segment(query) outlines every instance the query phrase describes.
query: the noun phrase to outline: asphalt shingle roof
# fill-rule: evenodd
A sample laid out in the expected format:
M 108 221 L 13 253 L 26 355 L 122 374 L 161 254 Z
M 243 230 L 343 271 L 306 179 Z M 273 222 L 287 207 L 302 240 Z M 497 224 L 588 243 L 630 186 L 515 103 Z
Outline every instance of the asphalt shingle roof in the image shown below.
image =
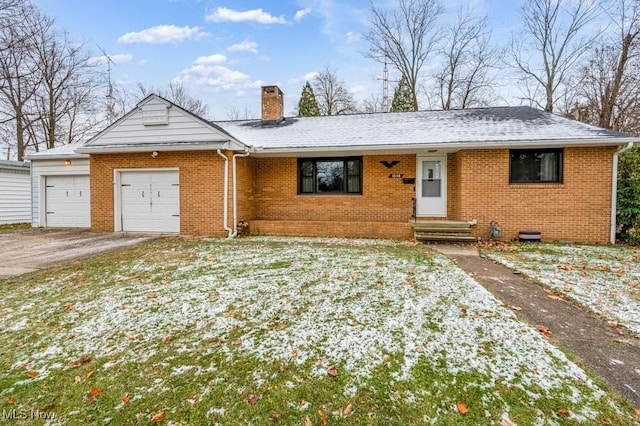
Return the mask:
M 564 141 L 575 143 L 582 141 L 599 141 L 611 143 L 611 139 L 629 138 L 629 135 L 600 128 L 525 106 L 517 107 L 499 107 L 440 111 L 426 111 L 394 113 L 358 114 L 350 115 L 288 118 L 277 126 L 262 126 L 260 120 L 216 122 L 218 125 L 244 143 L 266 151 L 273 149 L 337 148 L 406 146 L 411 145 L 436 146 L 477 143 L 518 145 L 542 141 Z

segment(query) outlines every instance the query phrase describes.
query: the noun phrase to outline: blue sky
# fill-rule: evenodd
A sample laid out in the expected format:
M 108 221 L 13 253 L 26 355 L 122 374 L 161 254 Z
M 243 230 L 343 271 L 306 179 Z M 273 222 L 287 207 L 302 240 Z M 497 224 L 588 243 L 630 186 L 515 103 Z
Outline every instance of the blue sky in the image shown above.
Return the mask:
M 363 57 L 369 45 L 361 38 L 367 31 L 370 0 L 228 0 L 224 1 L 186 0 L 33 0 L 37 5 L 56 20 L 58 25 L 68 31 L 73 39 L 88 41 L 95 57 L 101 55 L 98 46 L 106 51 L 116 63 L 112 73 L 114 82 L 133 89 L 138 81 L 146 86 L 162 87 L 175 80 L 183 83 L 190 93 L 208 103 L 210 118 L 220 120 L 229 119 L 231 109 L 255 117 L 259 114 L 259 86 L 266 84 L 278 84 L 285 93 L 285 109 L 288 116 L 294 113 L 304 81 L 329 64 L 359 100 L 382 93 L 382 65 Z M 443 0 L 445 11 L 442 23 L 454 16 L 460 7 L 473 3 L 474 9 L 489 16 L 494 38 L 498 44 L 505 44 L 512 30 L 518 27 L 518 8 L 523 0 Z M 498 103 L 515 102 L 508 93 Z

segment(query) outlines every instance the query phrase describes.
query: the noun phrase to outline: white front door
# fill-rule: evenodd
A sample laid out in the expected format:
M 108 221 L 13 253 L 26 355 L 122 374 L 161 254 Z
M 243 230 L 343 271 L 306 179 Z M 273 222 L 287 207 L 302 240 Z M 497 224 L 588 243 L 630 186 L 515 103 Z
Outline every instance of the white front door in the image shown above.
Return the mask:
M 145 232 L 180 233 L 179 178 L 179 172 L 175 170 L 155 170 L 153 171 L 121 171 L 120 179 L 121 231 Z
M 446 208 L 446 190 L 447 186 L 446 181 L 447 172 L 446 170 L 447 156 L 426 156 L 424 157 L 417 157 L 416 207 L 416 216 L 446 217 L 447 213 Z
M 90 221 L 90 206 L 89 175 L 78 175 L 76 176 L 46 176 L 44 181 L 45 185 L 45 225 L 48 227 L 69 227 L 88 228 L 91 226 Z

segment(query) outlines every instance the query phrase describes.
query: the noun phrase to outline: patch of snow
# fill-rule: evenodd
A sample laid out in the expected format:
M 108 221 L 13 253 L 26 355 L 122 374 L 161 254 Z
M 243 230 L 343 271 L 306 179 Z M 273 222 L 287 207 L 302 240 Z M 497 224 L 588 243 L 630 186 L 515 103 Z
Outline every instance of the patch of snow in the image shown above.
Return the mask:
M 512 269 L 517 269 L 527 276 L 562 294 L 616 325 L 623 326 L 636 336 L 640 338 L 640 250 L 622 247 L 536 243 L 535 250 L 531 250 L 531 245 L 518 248 L 507 247 L 506 251 L 493 250 L 487 253 L 487 257 L 499 262 Z

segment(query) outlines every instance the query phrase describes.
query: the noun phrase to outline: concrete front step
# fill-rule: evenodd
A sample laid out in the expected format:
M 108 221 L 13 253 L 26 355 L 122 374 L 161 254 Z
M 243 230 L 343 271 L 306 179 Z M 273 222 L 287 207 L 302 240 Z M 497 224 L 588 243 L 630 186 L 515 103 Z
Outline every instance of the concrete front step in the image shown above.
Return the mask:
M 425 221 L 420 220 L 412 223 L 413 230 L 416 240 L 425 241 L 476 241 L 476 238 L 472 236 L 471 227 L 468 222 L 437 220 Z
M 416 232 L 415 235 L 416 240 L 421 241 L 440 241 L 463 242 L 475 242 L 476 238 L 469 234 L 457 233 L 428 233 Z

